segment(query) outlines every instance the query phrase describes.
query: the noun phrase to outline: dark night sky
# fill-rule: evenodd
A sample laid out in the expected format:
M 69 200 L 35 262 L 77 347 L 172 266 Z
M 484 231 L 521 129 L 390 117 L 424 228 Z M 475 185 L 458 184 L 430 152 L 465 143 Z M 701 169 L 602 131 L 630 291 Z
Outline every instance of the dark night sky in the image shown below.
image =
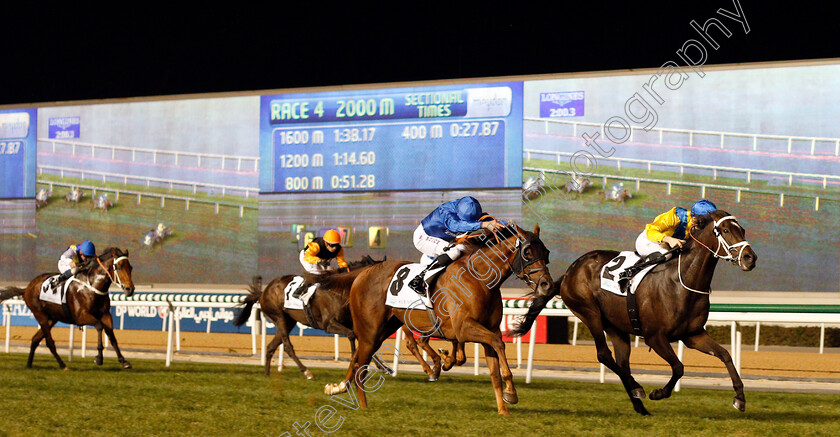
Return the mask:
M 735 12 L 733 0 L 679 2 L 673 1 L 619 2 L 554 2 L 557 6 L 521 6 L 472 3 L 468 6 L 409 5 L 399 11 L 356 3 L 337 11 L 322 3 L 312 7 L 253 7 L 244 13 L 231 6 L 189 12 L 145 7 L 116 13 L 85 6 L 57 9 L 34 5 L 4 21 L 3 50 L 4 66 L 0 75 L 0 104 L 7 104 L 338 85 L 658 67 L 668 60 L 679 61 L 675 53 L 688 38 L 700 38 L 688 23 L 716 17 L 733 32 L 731 39 L 719 36 L 720 50 L 709 52 L 709 64 L 840 57 L 840 24 L 828 6 L 813 6 L 813 2 L 781 3 L 741 0 L 740 4 L 751 30 L 746 36 L 740 24 L 716 13 L 719 8 Z

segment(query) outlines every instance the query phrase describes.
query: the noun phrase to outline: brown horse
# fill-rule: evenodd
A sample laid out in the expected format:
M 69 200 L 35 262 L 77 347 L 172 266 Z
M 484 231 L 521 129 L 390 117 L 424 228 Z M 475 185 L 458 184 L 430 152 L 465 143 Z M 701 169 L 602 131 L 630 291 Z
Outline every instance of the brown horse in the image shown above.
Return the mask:
M 439 333 L 426 311 L 394 308 L 385 305 L 390 283 L 395 274 L 406 262 L 384 262 L 362 272 L 353 283 L 350 294 L 350 304 L 354 330 L 360 343 L 351 361 L 345 379 L 337 384 L 327 384 L 324 392 L 329 395 L 341 393 L 356 386 L 359 406 L 368 408 L 365 394 L 368 365 L 383 342 L 405 323 L 415 330 L 442 336 L 460 343 L 475 342 L 483 344 L 487 363 L 494 389 L 499 414 L 510 415 L 506 403 L 515 404 L 518 400 L 499 327 L 502 316 L 500 285 L 512 272 L 529 284 L 536 293 L 544 294 L 550 292 L 552 281 L 547 266 L 549 253 L 539 238 L 539 227 L 532 233 L 523 230 L 514 224 L 492 233 L 483 233 L 477 238 L 467 241 L 467 251 L 439 277 L 431 294 Z
M 320 276 L 305 275 L 304 287 L 316 282 L 320 284 L 318 290 L 309 301 L 312 319 L 311 321 L 304 310 L 284 308 L 285 300 L 284 290 L 296 275 L 288 275 L 273 279 L 263 290 L 260 277 L 254 278 L 249 288 L 249 294 L 245 299 L 242 310 L 233 321 L 234 326 L 243 326 L 250 316 L 254 304 L 259 302 L 261 310 L 276 325 L 276 334 L 266 349 L 265 366 L 265 376 L 269 376 L 272 358 L 278 347 L 283 343 L 285 352 L 297 365 L 307 379 L 313 379 L 314 375 L 298 358 L 290 341 L 289 334 L 297 322 L 329 333 L 344 335 L 350 340 L 351 351 L 355 353 L 355 343 L 356 337 L 353 331 L 348 301 L 350 288 L 353 281 L 365 268 L 380 262 L 366 256 L 361 261 L 350 263 L 350 272 Z
M 45 338 L 48 347 L 62 369 L 67 368 L 57 352 L 51 333 L 52 327 L 58 322 L 81 326 L 90 324 L 96 328 L 98 335 L 98 354 L 94 361 L 98 366 L 103 364 L 103 349 L 102 332 L 104 329 L 123 368 L 131 368 L 130 364 L 122 355 L 113 332 L 113 327 L 108 290 L 111 284 L 115 283 L 123 289 L 126 297 L 132 296 L 135 288 L 131 277 L 132 267 L 128 259 L 128 251 L 123 252 L 117 248 L 108 248 L 99 256 L 88 261 L 70 281 L 68 288 L 66 309 L 61 305 L 40 300 L 39 296 L 42 283 L 53 274 L 42 274 L 33 279 L 25 289 L 10 287 L 0 292 L 0 302 L 12 297 L 21 296 L 41 327 L 32 338 L 27 368 L 32 368 L 35 351 L 41 340 Z
M 742 382 L 728 352 L 711 338 L 704 327 L 708 318 L 710 307 L 709 295 L 713 274 L 719 258 L 733 262 L 744 271 L 751 271 L 755 266 L 758 257 L 745 239 L 745 231 L 734 217 L 723 211 L 715 211 L 709 215 L 694 217 L 696 222 L 680 254 L 651 270 L 639 285 L 635 293 L 642 332 L 646 344 L 650 347 L 672 367 L 672 377 L 665 386 L 650 393 L 651 401 L 669 397 L 677 381 L 682 377 L 684 369 L 670 343 L 681 339 L 688 347 L 716 356 L 726 365 L 736 393 L 733 406 L 742 412 L 746 409 Z M 559 293 L 566 306 L 587 325 L 594 338 L 599 361 L 619 376 L 636 412 L 643 415 L 649 414 L 641 400 L 645 395 L 644 389 L 631 377 L 629 364 L 630 344 L 629 334 L 633 332 L 625 298 L 602 290 L 600 274 L 603 266 L 619 254 L 614 251 L 592 251 L 578 258 L 568 269 L 551 294 L 533 299 L 528 314 L 512 334 L 523 335 L 529 330 L 534 320 L 550 299 Z M 604 331 L 610 336 L 615 353 L 615 361 L 607 345 Z

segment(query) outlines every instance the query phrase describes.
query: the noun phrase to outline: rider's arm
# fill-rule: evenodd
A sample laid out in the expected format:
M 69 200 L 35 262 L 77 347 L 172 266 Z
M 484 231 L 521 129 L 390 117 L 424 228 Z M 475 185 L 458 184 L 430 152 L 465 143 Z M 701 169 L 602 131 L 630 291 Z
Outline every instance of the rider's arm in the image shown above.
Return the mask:
M 316 255 L 319 253 L 320 248 L 318 244 L 314 242 L 310 242 L 306 249 L 304 253 L 304 260 L 309 263 L 316 264 L 322 260 Z
M 347 268 L 349 271 L 349 266 L 345 259 L 344 254 L 343 247 L 342 247 L 336 256 L 336 260 L 340 269 L 343 268 Z
M 680 221 L 676 214 L 676 208 L 672 208 L 671 210 L 657 216 L 652 223 L 646 225 L 645 229 L 647 238 L 652 241 L 657 243 L 661 242 L 667 236 L 671 236 L 679 225 Z

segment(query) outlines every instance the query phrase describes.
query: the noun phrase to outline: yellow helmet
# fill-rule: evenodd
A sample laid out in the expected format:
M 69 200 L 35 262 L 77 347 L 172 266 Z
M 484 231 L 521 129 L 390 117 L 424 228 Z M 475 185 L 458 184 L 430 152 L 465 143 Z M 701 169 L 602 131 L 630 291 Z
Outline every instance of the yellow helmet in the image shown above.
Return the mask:
M 341 239 L 340 235 L 337 230 L 332 229 L 328 229 L 330 230 L 327 230 L 323 237 L 324 241 L 331 244 L 339 244 L 341 243 Z

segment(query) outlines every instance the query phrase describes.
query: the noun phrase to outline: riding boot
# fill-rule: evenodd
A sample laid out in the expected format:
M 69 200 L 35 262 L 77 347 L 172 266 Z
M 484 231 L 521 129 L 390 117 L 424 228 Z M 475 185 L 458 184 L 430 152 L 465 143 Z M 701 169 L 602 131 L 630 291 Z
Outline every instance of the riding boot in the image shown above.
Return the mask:
M 422 271 L 413 279 L 408 284 L 410 288 L 420 295 L 427 295 L 427 283 L 430 283 L 443 269 L 433 276 L 427 279 L 426 280 L 425 275 L 429 270 L 441 267 L 445 267 L 453 262 L 453 261 L 448 254 L 445 253 L 440 255 Z

